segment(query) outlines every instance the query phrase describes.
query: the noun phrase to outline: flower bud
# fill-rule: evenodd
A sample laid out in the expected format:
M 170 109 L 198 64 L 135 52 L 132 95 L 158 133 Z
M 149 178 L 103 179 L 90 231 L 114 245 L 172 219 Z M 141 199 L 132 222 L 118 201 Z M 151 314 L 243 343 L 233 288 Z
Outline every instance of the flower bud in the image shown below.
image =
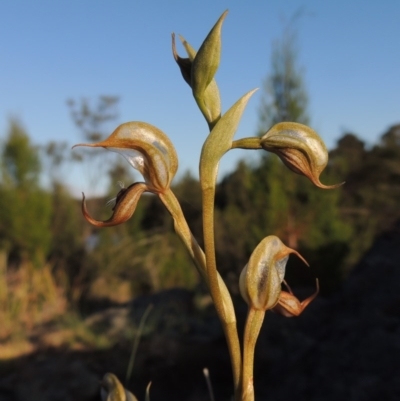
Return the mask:
M 214 126 L 221 116 L 221 104 L 219 90 L 216 82 L 214 78 L 212 78 L 208 85 L 200 91 L 199 89 L 196 90 L 196 94 L 202 94 L 199 96 L 195 95 L 195 91 L 193 93 L 199 107 L 210 127 L 210 129 Z M 175 39 L 175 35 L 172 33 L 172 49 L 174 58 L 178 65 L 185 81 L 193 90 L 192 81 L 192 70 L 193 62 L 197 56 L 196 52 L 184 38 L 180 36 L 180 39 L 188 55 L 188 58 L 183 58 L 179 56 L 176 50 Z
M 137 401 L 137 398 L 130 392 L 124 388 L 118 379 L 114 374 L 110 373 L 106 373 L 103 378 L 101 385 L 101 397 L 102 401 Z
M 209 33 L 205 40 L 203 42 L 193 61 L 192 70 L 191 85 L 195 99 L 198 101 L 202 99 L 205 91 L 213 79 L 220 63 L 221 43 L 221 34 L 222 24 L 227 14 L 226 10 L 221 16 Z
M 328 189 L 337 187 L 343 184 L 327 186 L 320 182 L 319 177 L 321 173 L 328 163 L 328 152 L 322 140 L 317 133 L 307 126 L 298 123 L 290 122 L 283 122 L 275 125 L 262 137 L 260 142 L 263 149 L 277 154 L 285 165 L 291 170 L 296 173 L 307 177 L 317 186 L 321 188 Z
M 114 151 L 123 155 L 130 164 L 142 174 L 151 191 L 156 193 L 162 192 L 169 187 L 178 167 L 178 161 L 176 152 L 174 147 L 167 135 L 157 128 L 147 123 L 141 122 L 129 122 L 121 125 L 105 140 L 94 144 L 80 144 L 73 146 L 103 147 L 110 151 Z
M 268 236 L 262 240 L 252 253 L 248 263 L 242 271 L 239 284 L 241 295 L 249 306 L 257 310 L 267 310 L 273 308 L 278 302 L 281 291 L 281 284 L 284 279 L 286 265 L 288 258 L 291 253 L 295 254 L 306 263 L 307 263 L 298 252 L 285 246 L 277 236 Z

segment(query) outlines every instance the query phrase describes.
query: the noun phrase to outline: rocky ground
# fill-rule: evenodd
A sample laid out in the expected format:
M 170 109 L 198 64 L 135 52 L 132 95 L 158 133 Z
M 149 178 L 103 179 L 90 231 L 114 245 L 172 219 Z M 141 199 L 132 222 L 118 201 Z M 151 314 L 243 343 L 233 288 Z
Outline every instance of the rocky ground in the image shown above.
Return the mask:
M 3 359 L 0 363 L 0 401 L 73 401 L 99 401 L 99 381 L 105 372 L 113 372 L 124 380 L 132 348 L 132 333 L 149 304 L 154 305 L 142 335 L 132 375 L 127 386 L 143 401 L 146 384 L 151 380 L 151 400 L 186 400 L 194 401 L 209 400 L 207 389 L 202 373 L 204 366 L 209 368 L 217 400 L 229 400 L 231 389 L 229 361 L 221 329 L 211 308 L 198 306 L 199 302 L 190 291 L 173 290 L 158 294 L 139 298 L 128 304 L 106 309 L 91 315 L 84 321 L 94 333 L 99 332 L 115 340 L 97 347 L 72 346 L 62 341 L 57 343 L 56 329 L 50 325 L 44 332 L 53 341 L 43 341 L 43 330 L 31 339 L 37 346 L 19 358 Z M 355 401 L 400 400 L 400 223 L 390 231 L 381 236 L 355 269 L 340 291 L 334 297 L 327 299 L 319 298 L 298 318 L 289 319 L 268 313 L 257 347 L 255 377 L 257 400 L 335 401 L 340 400 Z M 241 308 L 240 317 L 242 321 L 245 310 Z

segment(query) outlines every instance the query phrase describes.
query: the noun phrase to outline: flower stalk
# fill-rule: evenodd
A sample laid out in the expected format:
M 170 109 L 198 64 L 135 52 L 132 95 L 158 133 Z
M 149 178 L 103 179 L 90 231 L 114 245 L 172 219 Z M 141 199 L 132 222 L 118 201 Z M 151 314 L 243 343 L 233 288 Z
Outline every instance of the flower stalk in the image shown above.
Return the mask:
M 240 392 L 240 401 L 253 401 L 255 397 L 254 392 L 254 380 L 253 376 L 254 360 L 254 356 L 256 343 L 264 320 L 265 314 L 265 310 L 258 310 L 252 307 L 250 307 L 248 311 L 245 327 L 243 345 L 243 363 L 241 375 Z
M 234 140 L 234 136 L 248 101 L 256 90 L 249 91 L 222 114 L 219 90 L 215 78 L 220 61 L 222 23 L 228 13 L 224 12 L 211 30 L 197 52 L 180 36 L 181 41 L 187 53 L 187 58 L 180 57 L 176 49 L 175 34 L 172 35 L 172 53 L 186 83 L 190 86 L 194 98 L 208 125 L 209 131 L 202 148 L 199 166 L 200 183 L 202 196 L 203 250 L 191 231 L 178 201 L 170 186 L 178 168 L 178 159 L 174 146 L 166 134 L 151 124 L 135 121 L 120 125 L 106 140 L 92 144 L 80 144 L 75 146 L 101 147 L 120 153 L 143 177 L 144 182 L 136 182 L 121 190 L 117 196 L 112 216 L 104 221 L 97 220 L 90 215 L 83 195 L 82 212 L 88 222 L 98 227 L 108 227 L 123 223 L 132 217 L 142 194 L 148 192 L 156 194 L 172 217 L 175 231 L 186 248 L 211 295 L 227 341 L 232 367 L 235 401 L 254 401 L 253 369 L 256 343 L 267 311 L 272 310 L 287 317 L 298 316 L 318 294 L 319 288 L 318 279 L 316 292 L 300 303 L 284 279 L 286 266 L 290 253 L 295 255 L 308 264 L 297 251 L 284 245 L 278 237 L 271 235 L 264 238 L 254 250 L 240 276 L 239 285 L 241 296 L 248 305 L 248 311 L 242 345 L 240 344 L 233 301 L 226 285 L 218 270 L 216 252 L 214 214 L 216 185 L 220 160 L 226 152 L 238 148 L 250 150 L 265 150 L 277 154 L 288 168 L 294 172 L 306 176 L 319 188 L 332 188 L 338 185 L 328 186 L 321 183 L 319 178 L 328 161 L 328 153 L 321 139 L 315 131 L 301 124 L 289 122 L 277 124 L 261 137 L 249 137 Z M 106 393 L 125 396 L 125 391 L 114 375 L 108 373 L 103 380 Z

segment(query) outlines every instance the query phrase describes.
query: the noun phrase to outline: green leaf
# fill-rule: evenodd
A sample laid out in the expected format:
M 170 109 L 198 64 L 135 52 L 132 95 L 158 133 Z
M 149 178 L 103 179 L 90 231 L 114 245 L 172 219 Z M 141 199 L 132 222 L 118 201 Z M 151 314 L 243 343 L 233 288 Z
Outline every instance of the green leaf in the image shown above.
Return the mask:
M 242 115 L 249 99 L 257 89 L 254 89 L 246 94 L 237 101 L 219 120 L 208 136 L 203 146 L 200 161 L 200 179 L 202 188 L 214 187 L 218 171 L 219 161 L 226 152 L 231 149 L 233 137 L 236 131 Z

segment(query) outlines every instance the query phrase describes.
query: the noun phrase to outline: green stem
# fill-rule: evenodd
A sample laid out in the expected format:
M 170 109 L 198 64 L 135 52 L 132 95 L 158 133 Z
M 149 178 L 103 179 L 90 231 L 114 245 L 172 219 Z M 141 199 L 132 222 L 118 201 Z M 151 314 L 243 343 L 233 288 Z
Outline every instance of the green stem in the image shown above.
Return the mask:
M 216 263 L 214 228 L 214 209 L 215 187 L 214 188 L 202 189 L 203 202 L 203 221 L 204 241 L 206 261 L 207 274 L 211 296 L 213 300 L 219 317 L 223 325 L 225 336 L 227 340 L 231 359 L 234 383 L 235 394 L 238 393 L 240 384 L 241 358 L 240 346 L 236 323 L 236 318 L 232 319 L 232 316 L 226 316 L 227 310 L 224 306 L 224 302 L 220 285 Z M 232 322 L 227 323 L 228 319 Z
M 187 223 L 180 205 L 173 192 L 169 189 L 163 193 L 159 193 L 159 197 L 173 218 L 174 222 L 174 229 L 187 249 L 203 279 L 208 283 L 205 265 L 205 258 L 204 253 L 194 237 Z
M 227 342 L 232 365 L 235 393 L 239 390 L 241 363 L 241 352 L 236 323 L 236 318 L 232 301 L 228 290 L 224 282 L 215 267 L 215 248 L 207 249 L 212 252 L 214 263 L 214 269 L 208 267 L 206 261 L 206 256 L 191 232 L 178 201 L 172 191 L 169 188 L 166 192 L 159 194 L 160 198 L 172 216 L 174 221 L 174 227 L 176 232 L 188 250 L 199 272 L 209 288 L 213 300 L 216 306 L 217 313 L 222 325 Z M 213 223 L 211 226 L 213 233 Z M 203 227 L 211 227 L 205 225 Z
M 222 316 L 225 316 L 225 312 L 218 282 L 216 260 L 214 228 L 214 210 L 215 188 L 202 189 L 203 201 L 203 221 L 204 241 L 206 260 L 207 275 L 208 277 L 211 295 L 218 313 Z
M 241 401 L 254 401 L 254 387 L 253 382 L 254 360 L 255 347 L 264 318 L 266 312 L 262 310 L 257 310 L 251 307 L 249 307 L 245 328 L 243 344 L 243 362 L 241 382 L 240 389 L 241 387 Z
M 235 139 L 232 143 L 231 149 L 239 148 L 244 149 L 262 149 L 262 147 L 260 143 L 260 138 L 256 137 L 250 137 L 248 138 L 244 138 L 236 140 Z

